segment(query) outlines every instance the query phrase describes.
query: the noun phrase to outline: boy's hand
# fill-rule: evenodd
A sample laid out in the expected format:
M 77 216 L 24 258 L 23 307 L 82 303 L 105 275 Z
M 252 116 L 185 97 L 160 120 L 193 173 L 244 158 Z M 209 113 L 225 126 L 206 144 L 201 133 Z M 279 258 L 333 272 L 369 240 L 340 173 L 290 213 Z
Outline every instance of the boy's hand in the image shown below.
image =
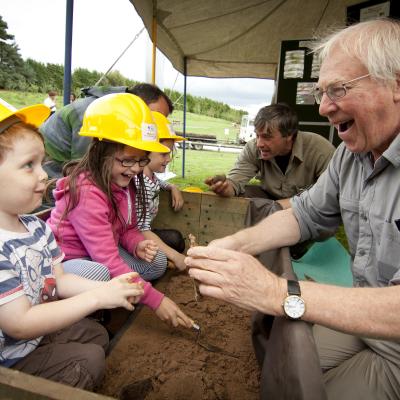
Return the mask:
M 136 304 L 140 299 L 144 292 L 142 282 L 135 283 L 133 280 L 139 275 L 135 272 L 132 272 L 118 276 L 107 282 L 95 289 L 93 289 L 93 292 L 99 301 L 99 308 L 103 308 L 110 309 L 118 307 L 123 307 L 131 311 L 135 308 L 132 304 Z
M 175 185 L 171 185 L 171 194 L 172 206 L 174 210 L 174 211 L 178 211 L 182 208 L 184 204 L 184 200 L 181 192 Z
M 165 296 L 159 307 L 155 311 L 156 315 L 163 321 L 169 325 L 174 327 L 178 327 L 180 325 L 187 328 L 191 328 L 193 325 L 193 320 L 184 314 L 176 304 L 172 300 Z
M 147 240 L 147 239 L 138 243 L 137 247 L 136 248 L 136 256 L 141 259 L 147 262 L 152 262 L 158 250 L 158 246 L 154 240 Z

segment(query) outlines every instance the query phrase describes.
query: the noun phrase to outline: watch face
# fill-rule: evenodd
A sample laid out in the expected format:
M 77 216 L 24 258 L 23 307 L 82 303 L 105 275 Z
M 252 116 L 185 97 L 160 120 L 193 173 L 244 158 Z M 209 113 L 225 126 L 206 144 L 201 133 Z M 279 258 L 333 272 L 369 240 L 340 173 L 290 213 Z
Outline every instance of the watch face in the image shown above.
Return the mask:
M 294 319 L 298 319 L 302 317 L 305 311 L 305 304 L 304 300 L 300 297 L 296 295 L 291 295 L 286 298 L 283 305 L 286 315 Z

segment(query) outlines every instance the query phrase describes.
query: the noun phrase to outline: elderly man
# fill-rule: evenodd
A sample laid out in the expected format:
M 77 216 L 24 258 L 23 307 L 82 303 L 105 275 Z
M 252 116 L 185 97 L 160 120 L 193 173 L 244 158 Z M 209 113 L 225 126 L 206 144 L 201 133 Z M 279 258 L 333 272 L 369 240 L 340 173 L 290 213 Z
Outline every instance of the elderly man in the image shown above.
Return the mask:
M 400 399 L 400 286 L 400 184 L 400 23 L 392 20 L 374 20 L 351 26 L 330 36 L 315 47 L 321 58 L 320 76 L 315 92 L 316 101 L 320 103 L 320 113 L 336 126 L 343 142 L 337 150 L 328 168 L 313 187 L 292 199 L 292 208 L 275 213 L 255 226 L 214 242 L 208 247 L 190 249 L 186 260 L 191 276 L 201 281 L 200 290 L 203 294 L 227 300 L 239 306 L 272 315 L 303 319 L 314 324 L 314 335 L 320 357 L 328 397 L 332 399 Z M 319 236 L 323 232 L 336 230 L 343 219 L 350 247 L 355 288 L 344 288 L 309 282 L 288 281 L 271 273 L 249 254 L 255 254 Z
M 243 195 L 247 197 L 264 197 L 274 200 L 278 200 L 284 208 L 290 207 L 289 198 L 313 184 L 326 168 L 335 150 L 334 146 L 322 136 L 313 133 L 298 131 L 298 115 L 286 104 L 280 103 L 267 106 L 260 109 L 255 119 L 255 126 L 256 138 L 249 141 L 240 154 L 236 163 L 227 176 L 226 180 L 220 180 L 216 177 L 207 178 L 205 182 L 217 194 L 227 197 Z M 257 176 L 261 181 L 261 186 L 245 186 L 250 180 Z
M 142 98 L 151 110 L 160 112 L 166 116 L 173 112 L 173 104 L 167 95 L 160 89 L 154 85 L 144 83 L 129 87 L 124 86 L 118 87 L 97 87 L 87 88 L 83 90 L 86 97 L 77 100 L 65 106 L 49 118 L 39 129 L 45 139 L 46 152 L 50 160 L 43 165 L 50 178 L 58 178 L 62 176 L 62 169 L 64 164 L 71 160 L 78 159 L 84 155 L 91 141 L 91 137 L 83 137 L 78 134 L 82 125 L 84 113 L 89 105 L 98 98 L 111 93 L 117 93 L 126 92 L 134 94 Z

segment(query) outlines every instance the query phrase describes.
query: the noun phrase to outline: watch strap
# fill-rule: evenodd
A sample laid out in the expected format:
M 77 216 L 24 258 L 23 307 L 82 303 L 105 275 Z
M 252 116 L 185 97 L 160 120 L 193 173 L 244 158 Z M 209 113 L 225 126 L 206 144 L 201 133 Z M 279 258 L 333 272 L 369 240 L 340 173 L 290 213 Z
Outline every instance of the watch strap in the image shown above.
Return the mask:
M 301 296 L 301 292 L 299 282 L 295 280 L 287 280 L 288 290 L 288 295 L 294 295 Z

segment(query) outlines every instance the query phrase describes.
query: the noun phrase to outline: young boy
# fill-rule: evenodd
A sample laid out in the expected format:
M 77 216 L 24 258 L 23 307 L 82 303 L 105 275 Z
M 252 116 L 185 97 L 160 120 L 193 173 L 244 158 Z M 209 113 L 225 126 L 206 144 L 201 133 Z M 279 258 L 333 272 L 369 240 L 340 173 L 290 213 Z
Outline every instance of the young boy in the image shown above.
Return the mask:
M 170 153 L 161 153 L 151 152 L 149 155 L 150 162 L 144 168 L 143 174 L 146 191 L 146 207 L 145 218 L 140 218 L 143 212 L 140 206 L 136 205 L 140 230 L 146 239 L 153 239 L 159 247 L 159 249 L 165 253 L 168 259 L 172 261 L 179 270 L 185 270 L 184 259 L 186 255 L 182 254 L 185 248 L 185 242 L 180 232 L 174 229 L 162 230 L 152 230 L 151 223 L 157 214 L 159 205 L 159 195 L 160 189 L 166 190 L 171 192 L 172 207 L 176 211 L 180 210 L 184 204 L 182 195 L 179 189 L 174 185 L 158 179 L 155 173 L 160 173 L 165 172 L 167 166 L 171 160 L 171 155 L 176 141 L 184 140 L 181 136 L 177 136 L 173 130 L 170 123 L 166 117 L 159 112 L 153 111 L 152 115 L 157 127 L 160 143 L 166 146 L 170 149 Z
M 63 256 L 50 229 L 43 221 L 32 215 L 25 215 L 38 207 L 41 203 L 47 177 L 41 165 L 45 156 L 43 140 L 36 128 L 48 117 L 50 110 L 44 105 L 31 106 L 18 111 L 10 109 L 6 103 L 0 101 L 0 182 L 3 189 L 0 194 L 0 365 L 84 389 L 93 389 L 102 379 L 105 366 L 105 351 L 108 345 L 108 335 L 104 328 L 92 320 L 82 318 L 98 309 L 120 307 L 131 310 L 143 292 L 141 285 L 130 282 L 138 275 L 134 273 L 122 275 L 108 282 L 91 281 L 74 275 L 64 274 L 61 263 Z

